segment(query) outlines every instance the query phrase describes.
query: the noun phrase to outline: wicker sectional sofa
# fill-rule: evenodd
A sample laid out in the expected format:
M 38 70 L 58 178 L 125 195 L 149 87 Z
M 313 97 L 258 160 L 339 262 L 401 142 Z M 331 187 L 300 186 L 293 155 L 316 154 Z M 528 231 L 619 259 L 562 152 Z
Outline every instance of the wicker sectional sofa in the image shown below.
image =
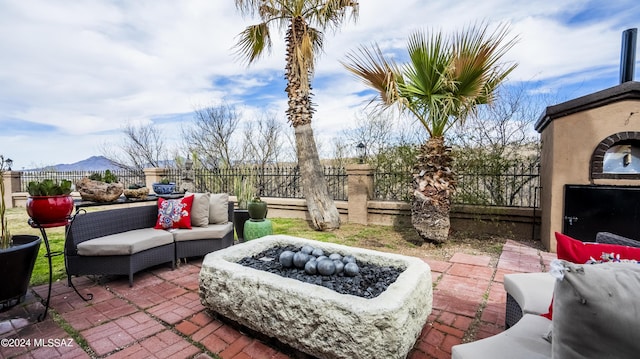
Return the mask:
M 149 205 L 82 213 L 77 214 L 73 222 L 67 227 L 65 242 L 65 261 L 69 284 L 72 276 L 91 275 L 128 275 L 129 285 L 133 287 L 133 274 L 144 269 L 167 262 L 173 269 L 177 260 L 181 258 L 200 256 L 233 245 L 233 202 L 228 200 L 228 196 L 217 195 L 215 201 L 206 194 L 207 207 L 200 206 L 200 217 L 205 217 L 205 223 L 188 229 L 174 229 L 168 230 L 154 229 L 158 216 L 158 205 Z M 213 212 L 217 211 L 217 219 L 210 220 L 209 211 Z M 197 193 L 193 211 L 197 211 L 195 203 L 204 201 L 204 197 L 199 199 Z

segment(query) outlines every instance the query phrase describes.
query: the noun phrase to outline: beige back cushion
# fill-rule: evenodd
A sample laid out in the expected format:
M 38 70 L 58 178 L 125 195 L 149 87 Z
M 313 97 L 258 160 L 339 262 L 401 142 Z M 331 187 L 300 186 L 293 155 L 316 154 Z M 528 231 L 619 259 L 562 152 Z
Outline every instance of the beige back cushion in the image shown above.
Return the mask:
M 220 193 L 216 194 L 210 194 L 209 211 L 209 224 L 223 224 L 228 222 L 228 202 L 229 198 L 228 194 L 224 193 Z
M 208 226 L 209 222 L 210 193 L 194 193 L 194 199 L 192 207 L 191 216 L 191 225 L 198 227 L 204 227 Z M 185 194 L 189 196 L 189 193 Z

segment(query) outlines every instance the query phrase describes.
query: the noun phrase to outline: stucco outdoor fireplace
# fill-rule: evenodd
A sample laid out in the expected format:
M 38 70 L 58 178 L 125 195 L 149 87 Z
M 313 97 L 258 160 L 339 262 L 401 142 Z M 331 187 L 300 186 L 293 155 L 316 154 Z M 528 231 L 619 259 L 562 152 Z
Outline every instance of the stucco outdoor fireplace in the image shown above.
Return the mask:
M 542 150 L 541 157 L 541 239 L 546 248 L 555 251 L 556 246 L 554 232 L 561 232 L 584 241 L 593 241 L 597 232 L 608 231 L 640 240 L 640 225 L 640 82 L 629 81 L 620 85 L 563 103 L 548 107 L 536 125 L 536 130 L 541 133 Z
M 261 238 L 208 254 L 203 261 L 200 276 L 200 293 L 202 304 L 210 310 L 251 329 L 278 340 L 302 352 L 321 358 L 405 358 L 415 342 L 425 324 L 432 307 L 432 286 L 430 268 L 425 262 L 417 258 L 281 235 L 274 235 Z M 237 262 L 244 258 L 257 255 L 275 247 L 294 247 L 301 248 L 308 245 L 326 252 L 354 256 L 358 262 L 397 267 L 403 269 L 395 281 L 381 294 L 371 299 L 339 293 L 327 288 L 241 265 Z
M 556 250 L 555 232 L 561 232 L 584 241 L 594 241 L 596 233 L 607 231 L 640 240 L 640 83 L 634 81 L 637 29 L 629 29 L 623 32 L 620 67 L 620 85 L 556 105 L 548 107 L 534 127 L 541 135 L 542 150 L 541 155 L 541 239 L 546 248 L 552 251 Z

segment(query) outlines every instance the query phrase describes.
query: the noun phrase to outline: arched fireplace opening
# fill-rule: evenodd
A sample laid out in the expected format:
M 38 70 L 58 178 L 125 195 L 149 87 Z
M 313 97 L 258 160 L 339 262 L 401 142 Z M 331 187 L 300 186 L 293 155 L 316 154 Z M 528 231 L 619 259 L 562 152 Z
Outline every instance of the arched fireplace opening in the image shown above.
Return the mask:
M 591 157 L 590 175 L 590 179 L 640 179 L 640 132 L 620 132 L 611 135 L 602 140 L 595 149 Z

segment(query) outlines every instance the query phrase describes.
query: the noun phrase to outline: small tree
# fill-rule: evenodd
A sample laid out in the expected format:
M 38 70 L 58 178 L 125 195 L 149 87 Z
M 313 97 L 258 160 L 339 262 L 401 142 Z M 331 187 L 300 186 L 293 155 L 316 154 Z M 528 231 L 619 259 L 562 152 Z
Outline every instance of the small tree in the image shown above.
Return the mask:
M 164 135 L 159 127 L 152 124 L 137 126 L 130 123 L 123 127 L 122 131 L 125 136 L 120 146 L 116 146 L 109 144 L 103 145 L 101 151 L 105 157 L 118 167 L 124 169 L 140 171 L 148 167 L 161 167 L 168 154 L 164 140 Z
M 214 169 L 220 166 L 227 168 L 232 166 L 234 160 L 238 158 L 240 154 L 237 143 L 234 138 L 240 122 L 240 117 L 234 106 L 226 105 L 220 105 L 218 106 L 210 106 L 197 109 L 194 113 L 193 122 L 189 125 L 182 128 L 182 132 L 183 140 L 190 152 L 199 154 L 200 163 L 206 168 L 210 169 Z

